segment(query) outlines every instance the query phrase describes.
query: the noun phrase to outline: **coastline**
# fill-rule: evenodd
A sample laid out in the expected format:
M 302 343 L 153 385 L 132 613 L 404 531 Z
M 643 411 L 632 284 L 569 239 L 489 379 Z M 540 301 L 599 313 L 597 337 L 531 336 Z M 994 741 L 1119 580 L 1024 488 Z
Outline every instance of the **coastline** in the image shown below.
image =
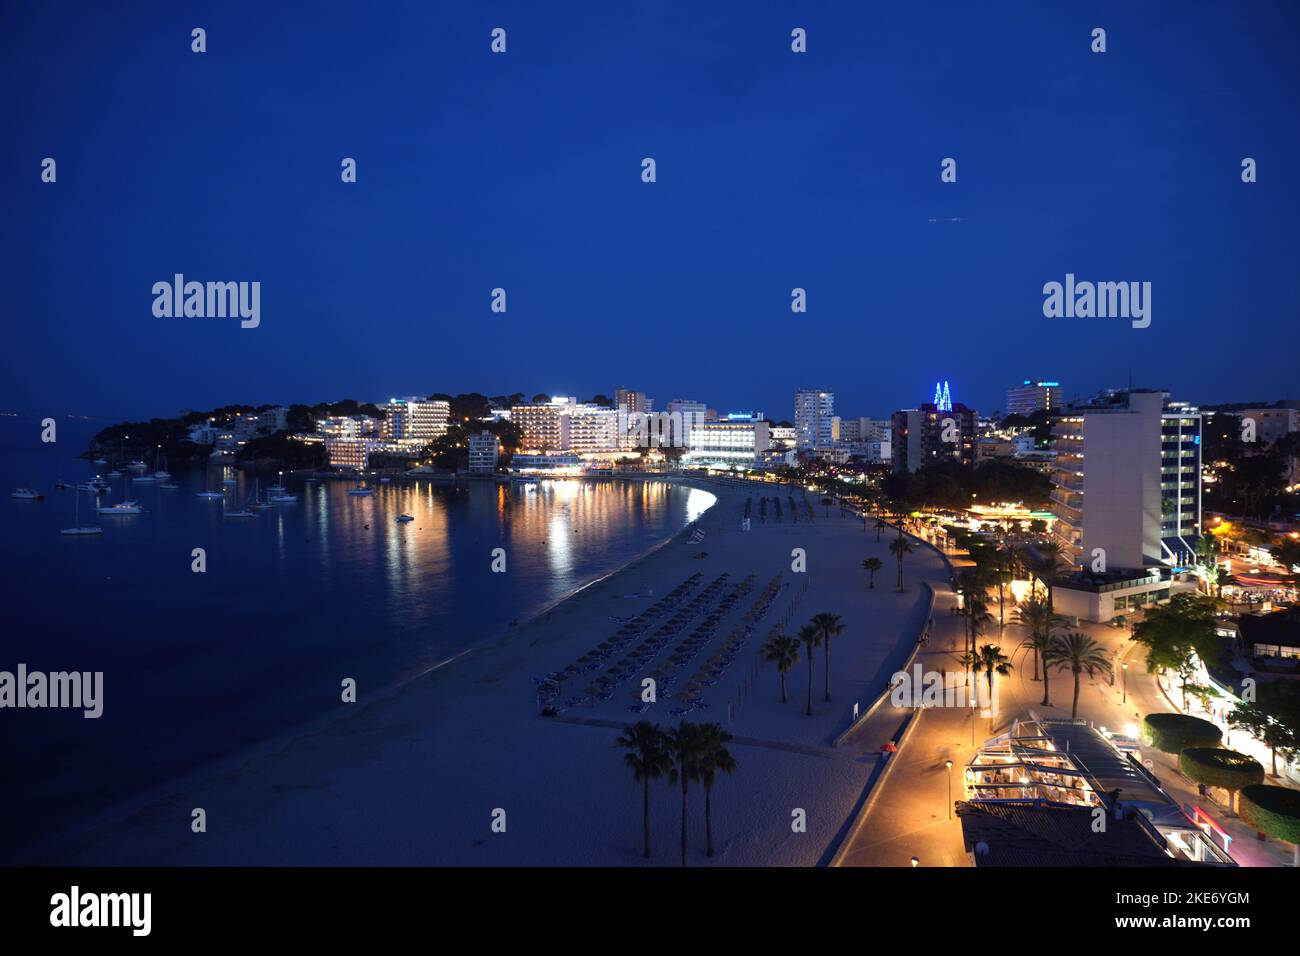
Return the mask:
M 682 530 L 502 635 L 485 639 L 384 695 L 367 696 L 353 712 L 326 715 L 289 739 L 195 774 L 44 843 L 38 861 L 91 865 L 508 864 L 629 865 L 641 862 L 628 846 L 629 787 L 608 726 L 634 721 L 616 701 L 602 713 L 575 707 L 573 722 L 537 717 L 531 674 L 546 673 L 611 630 L 610 617 L 650 603 L 646 590 L 661 597 L 693 571 L 757 574 L 755 592 L 771 574 L 788 570 L 792 542 L 808 549 L 813 591 L 797 612 L 801 618 L 821 610 L 840 611 L 867 642 L 841 638 L 836 654 L 836 703 L 816 703 L 814 719 L 804 718 L 798 703 L 782 708 L 775 698 L 776 673 L 751 657 L 777 615 L 766 618 L 715 703 L 736 699 L 735 749 L 750 797 L 742 814 L 727 799 L 731 781 L 718 788 L 719 865 L 814 864 L 843 824 L 876 762 L 875 741 L 833 750 L 828 744 L 863 688 L 887 679 L 883 663 L 898 654 L 923 572 L 918 566 L 909 592 L 866 591 L 858 553 L 884 548 L 852 517 L 768 523 L 746 536 L 737 530 L 746 488 L 724 483 L 683 481 L 716 496 L 699 523 L 707 530 L 702 548 L 687 544 Z M 493 807 L 510 807 L 512 839 L 491 839 L 486 823 Z M 808 834 L 792 837 L 788 823 L 789 806 L 808 809 Z M 673 829 L 672 794 L 658 794 L 657 826 Z M 189 810 L 201 806 L 209 813 L 209 834 L 190 834 Z M 566 838 L 566 824 L 591 834 L 585 848 Z M 731 705 L 690 718 L 726 721 Z M 783 486 L 750 486 L 770 494 L 803 494 Z M 802 670 L 791 675 L 792 696 L 802 697 Z M 666 706 L 647 717 L 672 722 Z
M 530 612 L 516 624 L 485 634 L 442 661 L 371 691 L 356 714 L 333 712 L 314 716 L 266 739 L 234 751 L 217 760 L 177 776 L 103 808 L 81 820 L 20 848 L 4 865 L 38 865 L 67 851 L 69 845 L 92 833 L 131 818 L 150 807 L 170 801 L 203 786 L 206 782 L 239 772 L 242 767 L 257 761 L 271 759 L 303 740 L 330 733 L 332 727 L 360 716 L 368 709 L 382 707 L 414 685 L 467 658 L 503 644 L 544 619 L 566 603 L 578 600 L 585 592 L 641 564 L 688 533 L 691 527 L 688 523 L 613 568 L 591 578 L 569 594 L 549 602 Z M 699 516 L 703 518 L 725 500 L 723 490 L 712 482 L 673 478 L 673 483 L 681 487 L 697 488 L 713 495 L 714 500 Z M 631 481 L 664 480 L 664 476 L 648 474 L 632 476 L 599 476 L 600 480 Z

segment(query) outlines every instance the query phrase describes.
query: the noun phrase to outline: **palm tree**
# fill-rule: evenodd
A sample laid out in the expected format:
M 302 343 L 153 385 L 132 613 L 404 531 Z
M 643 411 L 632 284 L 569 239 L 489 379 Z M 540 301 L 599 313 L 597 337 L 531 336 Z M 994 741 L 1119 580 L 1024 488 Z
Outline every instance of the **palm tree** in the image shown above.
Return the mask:
M 1036 597 L 1029 597 L 1015 610 L 1014 621 L 1029 631 L 1030 637 L 1021 645 L 1033 651 L 1033 681 L 1039 681 L 1039 664 L 1040 654 L 1048 649 L 1052 640 L 1051 627 L 1054 622 L 1050 609 L 1045 601 Z M 1048 705 L 1045 693 L 1044 706 Z
M 898 566 L 897 590 L 901 593 L 904 589 L 903 582 L 903 560 L 905 555 L 913 551 L 912 545 L 905 539 L 900 536 L 890 544 L 889 549 L 890 553 L 896 557 Z
M 875 528 L 877 532 L 877 541 L 879 544 L 882 530 L 888 527 L 888 523 L 883 516 L 877 516 L 875 523 Z
M 971 648 L 975 647 L 979 637 L 993 621 L 992 615 L 988 612 L 986 602 L 979 597 L 970 597 L 967 601 L 963 614 L 966 618 L 970 634 L 970 644 Z
M 1060 545 L 1055 540 L 1037 546 L 1041 559 L 1032 563 L 1031 570 L 1046 590 L 1049 610 L 1054 610 L 1054 597 L 1053 582 L 1063 565 L 1061 560 L 1062 550 Z
M 989 693 L 989 700 L 992 701 L 993 689 L 993 679 L 995 673 L 1005 676 L 1009 674 L 1013 668 L 1011 661 L 1002 651 L 999 646 L 991 644 L 984 644 L 979 650 L 976 663 L 985 669 Z
M 1111 663 L 1106 657 L 1104 649 L 1092 638 L 1082 633 L 1075 632 L 1056 637 L 1044 657 L 1045 666 L 1053 666 L 1060 670 L 1070 669 L 1074 676 L 1074 690 L 1072 712 L 1072 719 L 1077 718 L 1077 713 L 1082 673 L 1086 671 L 1090 679 L 1098 673 L 1111 673 Z
M 648 860 L 651 856 L 649 802 L 649 785 L 651 780 L 659 779 L 673 768 L 673 759 L 667 749 L 667 737 L 657 724 L 642 720 L 633 725 L 625 726 L 623 733 L 616 741 L 616 745 L 628 751 L 624 756 L 624 764 L 632 770 L 635 780 L 643 785 L 643 811 L 644 855 Z
M 838 615 L 830 613 L 819 613 L 812 618 L 810 623 L 820 631 L 824 653 L 824 702 L 831 702 L 831 697 L 829 690 L 830 652 L 832 638 L 844 632 L 846 626 Z
M 782 633 L 777 633 L 770 637 L 762 648 L 765 660 L 776 663 L 779 674 L 782 704 L 787 703 L 786 682 L 786 673 L 798 661 L 800 640 Z
M 874 576 L 875 572 L 881 569 L 883 564 L 879 558 L 875 557 L 869 557 L 862 562 L 862 567 L 870 573 L 869 584 L 869 589 L 874 589 Z
M 1004 611 L 1005 591 L 1006 584 L 1014 575 L 1017 562 L 1017 551 L 1004 530 L 998 551 L 997 575 L 999 596 L 999 629 L 1005 628 L 1005 615 Z
M 714 847 L 711 820 L 711 792 L 717 771 L 729 774 L 735 771 L 737 765 L 735 760 L 726 748 L 726 744 L 732 740 L 732 736 L 717 723 L 707 723 L 699 726 L 700 744 L 700 754 L 697 761 L 697 773 L 705 792 L 706 846 L 708 858 L 714 856 Z
M 675 764 L 669 772 L 670 785 L 680 783 L 682 800 L 681 831 L 681 866 L 686 867 L 687 861 L 688 785 L 690 780 L 699 778 L 698 766 L 704 744 L 699 725 L 689 723 L 683 719 L 677 728 L 667 732 L 667 749 Z
M 811 700 L 813 677 L 813 649 L 820 644 L 822 639 L 820 630 L 816 626 L 809 624 L 801 627 L 797 638 L 805 645 L 805 651 L 808 662 L 808 689 L 806 715 L 812 716 Z

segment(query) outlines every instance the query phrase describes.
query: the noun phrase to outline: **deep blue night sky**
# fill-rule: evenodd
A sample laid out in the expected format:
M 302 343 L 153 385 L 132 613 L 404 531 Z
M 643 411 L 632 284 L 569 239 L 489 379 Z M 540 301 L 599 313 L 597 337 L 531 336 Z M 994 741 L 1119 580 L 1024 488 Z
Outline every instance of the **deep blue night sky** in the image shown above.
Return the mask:
M 512 4 L 6 3 L 0 10 L 0 255 L 4 264 L 6 328 L 0 410 L 151 416 L 233 402 L 290 402 L 440 391 L 610 393 L 620 385 L 788 418 L 794 386 L 830 384 L 842 415 L 880 415 L 930 398 L 935 378 L 951 379 L 954 399 L 988 410 L 1002 407 L 1005 386 L 1029 376 L 1062 380 L 1069 396 L 1133 380 L 1203 402 L 1300 397 L 1296 358 L 1298 5 L 1293 3 L 529 3 Z M 1041 286 L 1069 271 L 1083 279 L 1152 281 L 1153 325 L 1141 331 L 1120 320 L 1043 318 Z M 150 286 L 178 271 L 195 280 L 261 280 L 262 327 L 243 331 L 235 320 L 155 319 Z M 358 159 L 359 183 L 340 183 L 342 157 Z M 509 312 L 489 312 L 490 289 L 507 288 Z M 790 313 L 793 286 L 808 289 L 809 313 Z M 1089 52 L 1092 27 L 1108 29 L 1108 53 Z M 809 53 L 790 52 L 792 27 L 808 29 Z M 1240 182 L 1242 157 L 1259 161 L 1259 183 Z M 208 53 L 189 52 L 193 26 L 207 28 Z M 489 32 L 508 30 L 508 53 L 491 55 Z M 940 183 L 939 162 L 957 158 L 958 183 Z M 39 182 L 43 157 L 58 160 L 58 183 Z M 658 161 L 658 183 L 639 181 L 643 156 Z

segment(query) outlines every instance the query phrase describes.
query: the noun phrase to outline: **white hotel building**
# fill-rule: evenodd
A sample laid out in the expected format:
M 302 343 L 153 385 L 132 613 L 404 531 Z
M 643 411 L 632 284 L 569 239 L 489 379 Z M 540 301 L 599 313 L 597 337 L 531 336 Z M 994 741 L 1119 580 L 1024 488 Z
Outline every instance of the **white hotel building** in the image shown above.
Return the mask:
M 616 409 L 576 402 L 572 397 L 556 396 L 546 403 L 514 406 L 510 411 L 510 420 L 520 427 L 522 435 L 520 451 L 527 453 L 570 452 L 585 457 L 610 457 L 619 455 L 623 441 L 620 435 L 620 412 Z
M 1058 583 L 1054 593 L 1057 612 L 1102 622 L 1144 605 L 1167 600 L 1193 557 L 1201 527 L 1201 416 L 1199 410 L 1181 403 L 1171 403 L 1164 392 L 1132 390 L 1107 392 L 1088 403 L 1068 406 L 1054 427 L 1055 466 L 1050 507 L 1056 519 L 1052 530 L 1066 561 L 1079 570 L 1070 580 Z
M 447 434 L 450 411 L 449 403 L 444 400 L 428 400 L 415 397 L 392 399 L 384 406 L 385 417 L 384 437 L 392 441 L 404 441 L 424 445 Z
M 683 467 L 746 470 L 754 467 L 758 457 L 769 449 L 770 444 L 769 427 L 766 421 L 756 416 L 742 416 L 736 415 L 713 421 L 695 422 L 690 429 L 687 450 L 682 460 Z

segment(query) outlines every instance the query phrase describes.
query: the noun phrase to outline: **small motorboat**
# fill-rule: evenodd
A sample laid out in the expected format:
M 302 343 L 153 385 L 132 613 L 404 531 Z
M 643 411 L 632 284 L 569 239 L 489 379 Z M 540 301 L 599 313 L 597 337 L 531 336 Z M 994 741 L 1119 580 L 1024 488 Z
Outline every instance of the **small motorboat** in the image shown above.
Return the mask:
M 28 488 L 25 487 L 17 489 L 11 493 L 11 498 L 22 500 L 34 500 L 36 501 L 43 500 L 44 495 L 36 492 Z
M 358 487 L 349 490 L 347 494 L 354 496 L 370 496 L 374 494 L 374 490 L 366 487 Z
M 142 514 L 143 510 L 137 501 L 128 499 L 110 505 L 98 506 L 97 511 L 100 515 L 121 516 Z
M 408 514 L 400 514 L 396 519 L 397 522 L 402 523 L 408 523 L 415 520 L 414 517 Z
M 212 491 L 204 491 L 196 494 L 197 497 L 208 499 L 220 499 L 224 497 L 223 493 Z

